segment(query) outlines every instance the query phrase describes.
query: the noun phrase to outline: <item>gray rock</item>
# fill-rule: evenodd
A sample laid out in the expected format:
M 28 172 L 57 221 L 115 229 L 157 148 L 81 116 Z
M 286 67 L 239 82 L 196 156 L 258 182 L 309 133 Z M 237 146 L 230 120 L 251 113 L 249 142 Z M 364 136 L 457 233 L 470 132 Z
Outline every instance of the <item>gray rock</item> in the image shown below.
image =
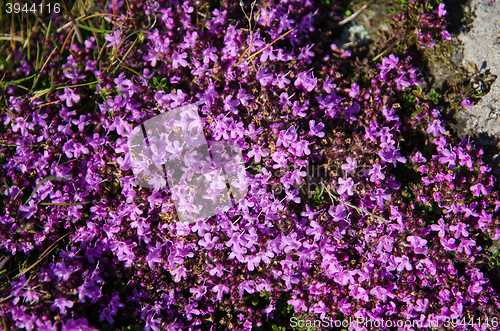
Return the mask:
M 350 23 L 345 26 L 342 34 L 340 39 L 335 41 L 335 44 L 339 47 L 346 48 L 352 46 L 360 46 L 368 44 L 371 42 L 371 37 L 369 33 L 363 25 L 354 24 Z
M 478 67 L 484 67 L 494 75 L 500 77 L 500 1 L 490 3 L 490 0 L 472 0 L 471 8 L 476 16 L 471 30 L 460 34 L 458 38 L 463 44 L 463 64 L 467 69 L 469 63 L 473 63 Z M 496 173 L 500 173 L 500 158 L 498 154 L 500 131 L 500 79 L 496 79 L 496 81 L 492 84 L 491 89 L 479 102 L 470 109 L 463 108 L 456 113 L 457 121 L 463 126 L 459 132 L 460 135 L 471 134 L 477 136 L 477 142 L 482 146 L 485 151 L 486 156 L 490 158 L 490 163 Z

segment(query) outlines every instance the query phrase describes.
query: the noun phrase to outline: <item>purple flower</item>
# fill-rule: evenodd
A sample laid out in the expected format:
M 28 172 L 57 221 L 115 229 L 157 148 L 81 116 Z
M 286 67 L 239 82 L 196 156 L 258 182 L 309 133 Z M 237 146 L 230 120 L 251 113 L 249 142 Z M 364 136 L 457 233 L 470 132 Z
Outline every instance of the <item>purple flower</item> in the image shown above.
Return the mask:
M 394 78 L 394 81 L 396 84 L 397 89 L 400 90 L 403 88 L 407 88 L 407 87 L 411 86 L 411 82 L 410 84 L 406 79 L 405 75 L 401 75 L 400 77 Z
M 84 126 L 91 122 L 89 121 L 85 121 L 85 115 L 80 115 L 79 119 L 78 120 L 74 119 L 71 122 L 78 127 L 79 131 L 82 132 L 84 128 Z
M 347 315 L 351 313 L 353 311 L 349 308 L 352 306 L 350 303 L 347 303 L 347 299 L 345 298 L 341 300 L 338 305 L 339 309 L 343 314 Z
M 67 306 L 68 308 L 72 308 L 74 303 L 62 297 L 59 298 L 55 299 L 54 302 L 51 306 L 51 310 L 53 311 L 57 309 L 59 309 L 61 315 L 65 316 L 67 312 L 66 310 Z
M 420 238 L 422 237 L 416 236 L 408 236 L 407 239 L 416 254 L 424 254 L 427 252 L 427 248 L 426 246 L 427 240 Z
M 472 107 L 472 103 L 470 102 L 468 98 L 464 99 L 461 103 L 461 105 L 470 109 Z
M 23 297 L 24 296 L 28 302 L 35 302 L 39 301 L 39 297 L 36 291 L 32 289 L 27 289 L 24 293 Z
M 471 192 L 472 192 L 473 196 L 479 197 L 481 194 L 486 195 L 490 192 L 489 191 L 483 184 L 479 183 L 474 185 L 473 184 L 470 188 Z
M 29 130 L 33 128 L 35 126 L 31 123 L 28 123 L 25 119 L 21 117 L 17 117 L 15 121 L 15 123 L 12 128 L 13 131 L 16 132 L 20 130 L 22 136 L 23 134 L 23 136 L 27 135 L 28 131 Z
M 144 330 L 147 331 L 153 330 L 154 331 L 161 331 L 160 325 L 162 320 L 159 318 L 154 319 L 154 313 L 150 313 L 147 318 L 146 321 Z M 177 329 L 179 328 L 174 328 Z
M 256 163 L 261 161 L 261 157 L 265 157 L 269 155 L 269 153 L 267 150 L 263 150 L 261 146 L 257 144 L 253 144 L 255 145 L 252 145 L 252 149 L 247 153 L 248 157 L 254 157 Z
M 58 331 L 57 322 L 57 320 L 53 325 L 51 321 L 42 321 L 41 319 L 37 319 L 36 324 L 38 328 L 36 329 L 39 331 Z
M 292 108 L 292 113 L 293 117 L 299 116 L 301 117 L 305 117 L 306 115 L 306 113 L 304 111 L 308 110 L 308 106 L 309 102 L 307 99 L 303 106 L 299 106 L 300 104 L 298 100 L 294 101 Z
M 263 128 L 258 128 L 256 131 L 254 123 L 251 123 L 248 128 L 245 132 L 245 135 L 255 140 L 256 140 L 259 135 L 263 132 Z
M 462 234 L 463 237 L 467 237 L 469 236 L 469 232 L 465 229 L 469 226 L 461 222 L 460 222 L 456 225 L 452 225 L 449 227 L 450 231 L 455 232 L 454 238 L 459 239 Z
M 171 273 L 174 277 L 174 282 L 179 283 L 179 282 L 187 277 L 188 270 L 183 266 L 178 266 L 177 264 L 176 268 L 171 270 Z
M 241 104 L 242 105 L 246 107 L 247 106 L 250 104 L 247 100 L 250 100 L 255 99 L 255 96 L 251 94 L 247 94 L 245 89 L 241 88 L 238 91 L 237 98 Z M 254 125 L 252 122 L 249 127 L 252 125 Z M 259 128 L 259 130 L 264 130 L 261 128 Z
M 264 66 L 257 71 L 256 78 L 259 81 L 262 86 L 266 86 L 271 82 L 272 82 L 274 78 L 272 74 L 268 73 L 266 73 L 268 69 Z
M 294 83 L 295 87 L 299 88 L 302 87 L 307 91 L 310 92 L 317 86 L 317 80 L 318 79 L 313 76 L 309 76 L 309 71 L 305 71 L 298 74 L 296 79 Z
M 146 256 L 146 260 L 150 269 L 154 269 L 154 264 L 157 263 L 161 263 L 165 260 L 161 257 L 162 253 L 162 245 L 159 241 L 158 243 L 157 241 L 156 246 L 152 246 L 148 245 L 149 254 Z
M 304 154 L 306 155 L 310 155 L 311 152 L 308 146 L 311 143 L 305 140 L 299 140 L 301 141 L 291 143 L 291 149 L 290 149 L 295 155 L 300 157 L 301 156 Z
M 344 205 L 345 204 L 339 203 L 335 208 L 335 210 L 333 210 L 333 205 L 331 205 L 328 212 L 333 218 L 334 223 L 335 222 L 338 222 L 344 220 L 347 215 L 345 212 L 346 208 Z
M 438 224 L 435 224 L 431 225 L 431 229 L 434 231 L 439 231 L 438 235 L 441 239 L 442 238 L 445 236 L 447 229 L 448 231 L 448 227 L 444 222 L 443 217 L 438 220 Z
M 295 312 L 299 312 L 302 311 L 307 312 L 308 310 L 304 300 L 299 299 L 295 298 L 296 299 L 291 299 L 287 301 L 288 304 L 294 306 L 294 308 Z
M 118 47 L 120 43 L 121 35 L 121 31 L 119 30 L 115 30 L 113 33 L 113 35 L 108 34 L 105 36 L 105 40 L 106 40 L 110 43 L 106 46 L 109 47 L 116 46 Z
M 368 127 L 365 126 L 365 133 L 364 137 L 365 139 L 369 139 L 374 142 L 377 142 L 377 138 L 380 137 L 380 133 L 378 130 L 378 125 L 376 122 L 372 121 L 370 122 L 370 126 Z
M 384 200 L 390 201 L 391 199 L 391 195 L 386 193 L 385 192 L 386 189 L 380 189 L 378 188 L 376 193 L 371 195 L 370 198 L 371 200 L 376 201 L 377 206 L 382 207 L 380 208 L 384 207 Z
M 381 80 L 384 81 L 386 80 L 386 75 L 390 70 L 395 68 L 399 61 L 399 58 L 390 53 L 389 58 L 383 58 L 382 60 L 382 64 L 377 64 L 377 67 L 381 70 L 380 77 Z
M 219 237 L 215 236 L 213 239 L 211 233 L 205 233 L 204 238 L 198 241 L 198 245 L 202 247 L 204 247 L 204 249 L 209 250 L 215 247 L 215 243 L 219 240 Z
M 467 167 L 471 170 L 473 170 L 473 162 L 471 156 L 467 153 L 461 148 L 458 149 L 459 164 L 462 166 L 467 165 Z
M 353 115 L 359 113 L 360 109 L 360 107 L 359 103 L 354 101 L 352 104 L 352 105 L 346 107 L 344 111 L 345 115 L 345 120 L 348 121 L 356 121 L 357 119 L 357 117 Z
M 462 317 L 463 315 L 463 306 L 461 303 L 457 302 L 449 309 L 453 312 L 450 317 L 453 319 L 458 319 Z
M 105 307 L 101 312 L 99 319 L 101 322 L 104 321 L 105 318 L 109 324 L 113 324 L 114 323 L 114 319 L 112 317 L 112 312 L 110 308 L 109 307 Z
M 354 297 L 355 298 L 359 300 L 361 300 L 367 302 L 369 301 L 369 297 L 368 294 L 369 292 L 360 286 L 358 286 L 355 292 Z
M 457 247 L 455 243 L 455 239 L 451 238 L 447 239 L 446 238 L 442 238 L 441 237 L 440 242 L 446 251 L 454 251 L 458 248 Z
M 472 247 L 476 246 L 476 241 L 471 239 L 462 238 L 458 247 L 457 251 L 460 253 L 465 252 L 465 254 L 470 256 L 472 253 Z
M 184 43 L 182 43 L 180 44 L 180 48 L 184 50 L 193 48 L 198 45 L 196 43 L 198 37 L 198 33 L 196 31 L 192 32 L 193 31 L 188 31 L 186 35 L 184 37 Z
M 341 185 L 337 190 L 338 194 L 342 195 L 343 194 L 347 191 L 348 196 L 352 196 L 354 193 L 353 189 L 354 185 L 354 182 L 352 178 L 347 178 L 347 180 L 342 179 L 344 178 L 339 178 L 339 184 Z
M 456 157 L 457 157 L 455 152 L 451 151 L 448 149 L 443 149 L 441 152 L 441 153 L 438 160 L 442 164 L 448 163 L 449 164 L 448 167 L 450 170 L 454 168 L 456 164 Z
M 176 51 L 176 52 L 173 53 L 172 58 L 172 68 L 177 69 L 179 66 L 180 64 L 183 68 L 184 67 L 188 66 L 188 62 L 184 59 L 188 56 L 186 52 L 180 53 Z
M 198 304 L 197 301 L 186 306 L 185 308 L 186 318 L 187 316 L 188 320 L 192 320 L 192 315 L 200 315 L 201 311 L 195 308 L 199 305 Z
M 196 295 L 195 298 L 195 300 L 199 300 L 205 296 L 207 292 L 207 290 L 205 286 L 202 285 L 198 287 L 191 287 L 190 289 L 190 293 L 192 293 Z
M 287 160 L 288 152 L 284 151 L 283 150 L 282 148 L 278 148 L 276 152 L 272 154 L 272 159 L 277 163 L 273 165 L 273 169 L 277 169 L 286 167 L 288 163 Z
M 417 151 L 413 157 L 411 159 L 413 163 L 423 163 L 427 162 L 427 160 L 422 154 L 420 151 Z
M 415 307 L 415 311 L 421 312 L 425 312 L 427 309 L 429 305 L 429 301 L 426 297 L 424 300 L 420 299 L 417 300 Z
M 276 56 L 273 51 L 273 46 L 269 46 L 263 50 L 260 58 L 260 62 L 266 62 L 268 59 L 272 61 L 276 59 Z
M 191 229 L 192 232 L 197 232 L 199 236 L 204 237 L 205 235 L 205 231 L 209 231 L 211 228 L 211 226 L 203 220 L 199 220 Z
M 323 232 L 323 227 L 319 225 L 316 221 L 311 221 L 311 223 L 310 227 L 306 230 L 306 234 L 309 236 L 314 235 L 313 241 L 317 241 L 320 239 Z
M 441 35 L 442 39 L 447 40 L 452 40 L 452 38 L 449 32 L 445 30 L 443 30 L 442 32 L 441 30 Z
M 399 61 L 399 58 L 392 54 L 391 55 L 390 53 L 389 58 L 384 58 L 382 62 L 385 63 L 385 64 L 389 70 L 395 68 Z
M 315 314 L 320 314 L 320 319 L 324 319 L 326 315 L 326 314 L 330 312 L 330 309 L 327 307 L 326 306 L 323 301 L 319 301 L 319 302 L 311 307 L 312 312 L 317 313 Z
M 261 256 L 257 255 L 253 256 L 247 256 L 247 260 L 246 258 L 247 263 L 247 267 L 249 271 L 253 271 L 255 268 L 255 267 L 259 265 L 261 261 Z
M 74 93 L 74 89 L 66 88 L 64 88 L 64 94 L 59 95 L 59 99 L 62 101 L 66 101 L 67 108 L 68 107 L 72 107 L 73 105 L 73 101 L 76 102 L 77 102 L 80 100 L 80 96 Z
M 442 289 L 439 293 L 437 297 L 439 300 L 447 302 L 450 301 L 450 297 L 451 293 L 448 289 Z
M 69 140 L 65 143 L 63 147 L 63 151 L 68 158 L 72 158 L 74 156 L 75 158 L 79 158 L 82 154 L 88 154 L 89 152 L 88 148 L 80 142 L 75 143 L 71 138 L 70 140 Z
M 280 247 L 280 250 L 284 249 L 285 253 L 290 253 L 290 251 L 295 250 L 299 250 L 302 245 L 297 239 L 297 234 L 298 233 L 294 232 L 288 236 L 282 236 Z
M 143 56 L 143 59 L 146 61 L 151 62 L 151 66 L 154 67 L 155 67 L 157 63 L 160 58 L 157 54 L 153 49 L 150 49 L 148 55 Z
M 65 263 L 63 262 L 59 262 L 54 266 L 53 267 L 53 272 L 58 278 L 58 280 L 68 281 L 75 268 L 71 265 L 66 268 Z
M 376 182 L 377 178 L 378 179 L 382 180 L 385 179 L 385 175 L 380 171 L 383 169 L 380 164 L 376 163 L 372 166 L 374 167 L 368 171 L 368 173 L 370 176 L 370 181 L 372 182 Z
M 216 275 L 218 277 L 222 277 L 222 276 L 224 273 L 224 269 L 222 265 L 223 264 L 218 263 L 213 267 L 209 265 L 207 269 L 208 270 L 210 275 L 212 276 Z M 244 252 L 246 252 L 246 248 L 245 250 Z M 244 254 L 243 252 L 241 253 Z
M 337 84 L 333 83 L 332 82 L 330 78 L 331 77 L 327 77 L 323 82 L 323 90 L 327 93 L 329 94 L 333 91 L 331 90 L 337 87 Z
M 307 63 L 311 63 L 311 61 L 310 57 L 314 57 L 315 53 L 309 50 L 315 45 L 313 43 L 312 45 L 306 46 L 300 48 L 300 53 L 297 58 L 299 60 L 303 60 Z
M 221 301 L 224 293 L 229 293 L 230 291 L 229 287 L 223 284 L 217 284 L 212 288 L 212 292 L 217 293 L 215 300 L 212 297 L 212 301 Z
M 445 9 L 445 5 L 444 3 L 440 3 L 437 10 L 434 12 L 437 12 L 438 17 L 441 18 L 447 14 L 447 11 Z
M 310 130 L 308 134 L 308 136 L 317 136 L 321 138 L 325 136 L 325 133 L 320 131 L 326 126 L 322 123 L 321 122 L 316 125 L 314 120 L 310 120 L 309 123 Z
M 400 272 L 404 270 L 405 268 L 409 271 L 413 269 L 413 267 L 409 259 L 405 254 L 403 257 L 395 257 L 395 261 L 397 265 L 397 270 Z
M 473 284 L 469 285 L 468 290 L 469 295 L 474 296 L 481 293 L 483 291 L 483 287 L 481 286 L 481 282 L 474 282 Z M 468 255 L 470 255 L 470 250 L 469 253 Z
M 290 79 L 286 78 L 286 76 L 291 72 L 289 72 L 286 74 L 281 73 L 277 75 L 275 79 L 273 79 L 272 84 L 274 86 L 278 85 L 278 88 L 283 89 L 286 87 L 284 86 L 290 83 Z
M 342 170 L 346 171 L 346 174 L 350 174 L 351 173 L 357 169 L 357 161 L 352 159 L 351 157 L 347 157 L 346 162 L 347 160 L 347 163 L 342 165 L 341 168 Z
M 291 106 L 292 104 L 290 100 L 293 96 L 294 95 L 289 96 L 288 93 L 284 92 L 283 91 L 280 95 L 279 99 L 280 103 L 284 109 L 287 106 Z
M 299 191 L 296 189 L 295 189 L 292 191 L 291 191 L 287 189 L 285 191 L 286 195 L 285 200 L 287 202 L 293 201 L 296 203 L 300 203 L 301 199 L 298 195 L 299 195 Z
M 18 210 L 25 213 L 23 216 L 27 219 L 28 219 L 34 216 L 37 211 L 37 206 L 33 200 L 30 200 L 28 206 L 24 205 L 21 205 Z
M 73 84 L 77 84 L 75 83 L 79 82 L 77 81 L 85 78 L 85 75 L 83 74 L 79 74 L 78 70 L 76 69 L 72 70 L 74 71 L 66 71 L 64 72 L 64 76 L 71 80 L 72 85 Z
M 245 291 L 250 294 L 252 294 L 256 291 L 254 289 L 255 283 L 253 280 L 249 280 L 247 281 L 243 281 L 239 286 L 239 294 L 242 298 Z
M 203 50 L 203 63 L 205 64 L 209 64 L 210 62 L 211 61 L 215 63 L 218 59 L 218 56 L 214 53 L 218 50 L 217 49 L 216 47 L 211 47 Z
M 349 96 L 352 98 L 357 98 L 359 94 L 360 90 L 359 85 L 355 83 L 353 83 L 349 91 Z
M 377 286 L 372 289 L 371 289 L 369 293 L 372 295 L 376 296 L 378 300 L 383 300 L 381 301 L 385 302 L 387 301 L 387 297 L 390 296 L 392 297 L 395 296 L 391 293 L 385 288 L 380 286 Z M 400 270 L 402 270 L 405 268 L 403 267 L 404 268 Z M 411 267 L 410 269 L 407 270 L 411 270 Z
M 447 131 L 441 125 L 442 121 L 438 120 L 434 120 L 432 124 L 428 126 L 427 133 L 432 134 L 433 134 L 434 137 L 438 137 L 441 134 L 443 134 Z

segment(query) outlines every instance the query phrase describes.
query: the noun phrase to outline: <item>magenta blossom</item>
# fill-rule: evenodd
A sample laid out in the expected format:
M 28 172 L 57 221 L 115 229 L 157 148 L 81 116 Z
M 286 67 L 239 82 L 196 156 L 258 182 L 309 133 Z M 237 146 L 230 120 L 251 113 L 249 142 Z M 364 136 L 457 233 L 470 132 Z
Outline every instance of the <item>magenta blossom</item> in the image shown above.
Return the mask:
M 354 182 L 352 178 L 347 178 L 345 181 L 343 178 L 339 178 L 339 184 L 341 184 L 341 185 L 337 190 L 337 192 L 340 194 L 344 194 L 346 191 L 349 196 L 350 196 L 354 194 L 353 190 L 354 184 Z
M 436 11 L 439 18 L 440 18 L 444 17 L 447 13 L 447 11 L 445 9 L 445 5 L 444 3 L 440 3 L 437 10 Z
M 66 101 L 66 103 L 67 107 L 71 107 L 73 106 L 73 102 L 77 102 L 80 100 L 80 96 L 78 94 L 74 93 L 74 89 L 66 88 L 64 88 L 64 94 L 58 96 L 61 101 Z
M 472 109 L 472 104 L 468 98 L 464 99 L 461 103 L 461 105 L 470 109 L 471 107 Z
M 54 310 L 59 309 L 61 315 L 66 315 L 67 311 L 66 312 L 66 308 L 72 308 L 74 303 L 62 297 L 59 298 L 55 299 L 54 302 L 51 307 L 51 310 Z

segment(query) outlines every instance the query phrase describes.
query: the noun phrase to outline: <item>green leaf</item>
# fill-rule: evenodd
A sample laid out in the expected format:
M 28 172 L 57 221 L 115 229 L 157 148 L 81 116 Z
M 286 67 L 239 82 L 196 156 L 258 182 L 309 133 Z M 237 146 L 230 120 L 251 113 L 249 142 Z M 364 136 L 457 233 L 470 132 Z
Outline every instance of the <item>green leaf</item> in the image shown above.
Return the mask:
M 317 188 L 314 193 L 313 197 L 315 202 L 319 204 L 320 203 L 324 200 L 323 191 L 318 188 Z
M 57 178 L 59 177 L 53 176 L 48 176 L 41 180 L 39 184 L 38 184 L 34 190 L 25 202 L 24 205 L 27 205 L 28 203 L 31 199 L 34 194 L 42 184 L 49 180 L 61 180 Z
M 70 203 L 39 203 L 39 205 L 65 205 L 63 206 L 68 205 L 80 205 L 89 203 L 88 201 L 86 202 Z
M 30 79 L 36 76 L 36 74 L 34 74 L 28 77 L 12 81 L 6 82 L 0 84 L 0 87 L 4 87 L 17 84 Z
M 113 34 L 113 30 L 109 30 L 94 28 L 93 29 L 85 25 L 79 24 L 77 22 L 77 26 L 85 30 L 91 31 L 92 33 L 92 30 L 96 32 L 111 34 Z
M 63 86 L 55 88 L 57 89 L 69 88 L 78 87 L 87 86 L 99 83 L 102 80 L 98 80 L 96 81 L 95 81 L 87 83 L 80 84 L 68 86 Z

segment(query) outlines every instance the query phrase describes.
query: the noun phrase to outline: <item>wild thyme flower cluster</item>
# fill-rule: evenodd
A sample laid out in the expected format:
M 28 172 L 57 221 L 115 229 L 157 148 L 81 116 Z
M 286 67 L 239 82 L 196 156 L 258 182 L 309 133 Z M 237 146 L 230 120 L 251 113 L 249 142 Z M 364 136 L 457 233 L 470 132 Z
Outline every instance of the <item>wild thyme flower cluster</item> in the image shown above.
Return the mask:
M 279 321 L 286 324 L 287 306 L 298 316 L 347 317 L 381 320 L 418 319 L 423 329 L 435 322 L 443 323 L 448 318 L 473 320 L 473 330 L 492 330 L 491 319 L 500 315 L 499 294 L 484 273 L 489 258 L 484 248 L 500 238 L 498 185 L 471 140 L 457 141 L 446 129 L 446 119 L 423 98 L 415 97 L 410 110 L 402 102 L 419 89 L 422 78 L 407 49 L 400 54 L 386 54 L 375 66 L 354 59 L 351 52 L 319 38 L 315 30 L 328 18 L 321 11 L 336 10 L 308 0 L 275 1 L 245 6 L 227 0 L 217 9 L 196 1 L 134 1 L 100 4 L 102 13 L 119 14 L 115 30 L 98 39 L 89 32 L 83 44 L 67 43 L 64 52 L 58 52 L 42 72 L 53 82 L 49 92 L 29 95 L 14 85 L 6 88 L 7 108 L 2 114 L 1 178 L 0 250 L 9 258 L 4 267 L 9 276 L 1 289 L 0 314 L 7 329 L 46 330 L 96 330 L 109 323 L 111 330 L 138 324 L 145 330 L 267 330 Z M 193 107 L 202 120 L 207 141 L 233 143 L 243 151 L 248 192 L 229 209 L 193 223 L 181 222 L 169 188 L 164 185 L 143 187 L 133 172 L 141 165 L 128 143 L 144 122 L 184 106 Z M 418 40 L 427 47 L 445 28 L 445 5 L 415 0 L 411 5 L 424 11 L 431 37 Z M 312 180 L 306 170 L 312 164 L 324 164 L 326 173 L 316 200 L 297 189 Z M 174 144 L 155 151 L 163 161 L 180 152 L 181 146 Z M 17 64 L 24 69 L 12 74 L 12 80 L 35 73 L 33 64 L 25 60 Z M 351 325 L 348 330 L 367 330 L 364 326 Z M 331 176 L 332 169 L 343 169 L 341 175 Z M 468 325 L 458 325 L 457 330 L 469 330 Z M 101 64 L 103 52 L 110 58 Z M 362 69 L 363 75 L 349 74 Z
M 453 40 L 446 28 L 447 23 L 446 20 L 447 11 L 444 3 L 434 4 L 419 2 L 420 6 L 410 5 L 394 14 L 394 26 L 407 31 L 405 34 L 400 34 L 399 38 L 402 42 L 406 42 L 405 39 L 418 45 L 421 49 L 432 48 L 436 45 L 436 41 L 441 39 L 446 40 Z M 430 8 L 436 8 L 433 10 Z

